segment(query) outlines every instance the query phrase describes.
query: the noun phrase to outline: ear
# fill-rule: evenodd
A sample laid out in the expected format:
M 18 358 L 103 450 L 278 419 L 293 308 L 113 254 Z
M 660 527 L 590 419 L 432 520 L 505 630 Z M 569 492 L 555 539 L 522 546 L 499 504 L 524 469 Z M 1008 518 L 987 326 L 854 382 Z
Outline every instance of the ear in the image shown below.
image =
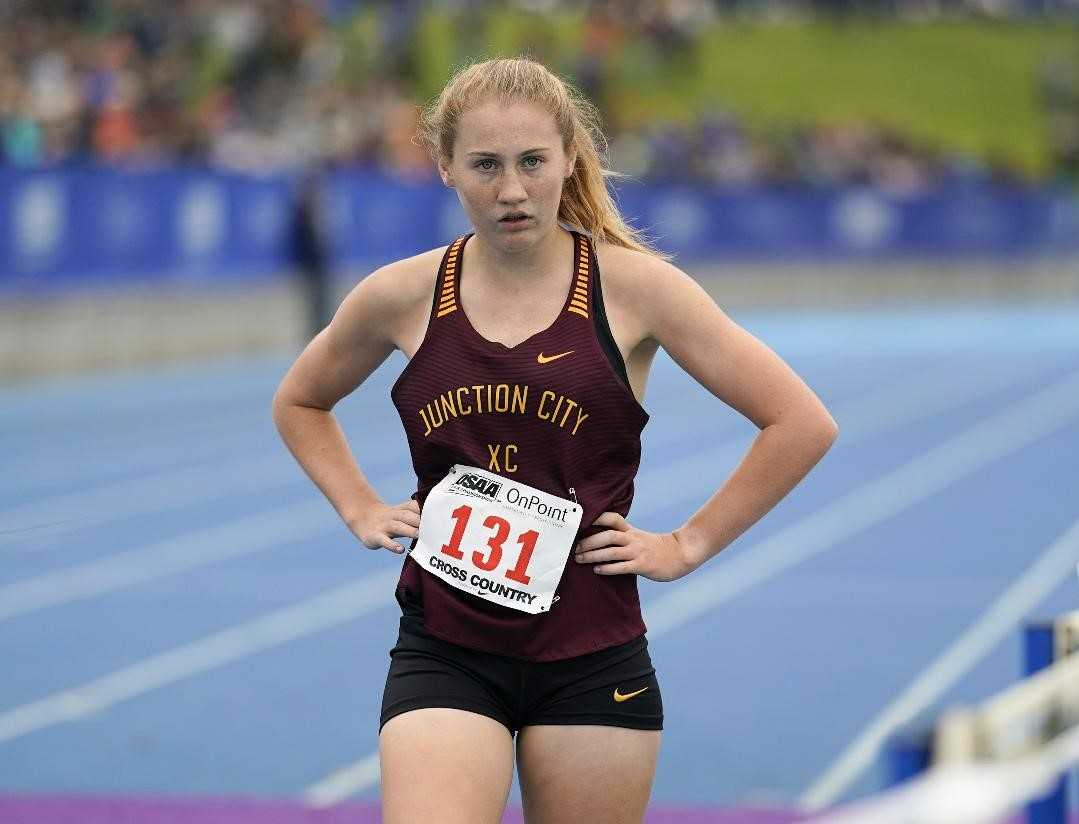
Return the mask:
M 454 181 L 451 169 L 451 160 L 445 157 L 441 157 L 438 162 L 438 169 L 441 178 L 445 186 L 452 188 L 454 187 Z
M 569 179 L 572 175 L 575 168 L 577 153 L 576 146 L 571 146 L 567 151 L 566 164 L 564 168 L 564 178 Z

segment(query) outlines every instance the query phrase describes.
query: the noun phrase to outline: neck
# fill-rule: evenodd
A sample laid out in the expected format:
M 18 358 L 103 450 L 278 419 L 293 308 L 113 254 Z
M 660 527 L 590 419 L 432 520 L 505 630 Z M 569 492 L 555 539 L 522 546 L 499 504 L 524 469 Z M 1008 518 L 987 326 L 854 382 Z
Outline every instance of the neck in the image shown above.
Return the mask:
M 492 283 L 509 288 L 517 288 L 555 274 L 564 273 L 568 266 L 567 262 L 572 255 L 572 235 L 557 224 L 553 231 L 530 247 L 509 251 L 488 243 L 478 234 L 473 237 L 469 249 L 484 278 Z

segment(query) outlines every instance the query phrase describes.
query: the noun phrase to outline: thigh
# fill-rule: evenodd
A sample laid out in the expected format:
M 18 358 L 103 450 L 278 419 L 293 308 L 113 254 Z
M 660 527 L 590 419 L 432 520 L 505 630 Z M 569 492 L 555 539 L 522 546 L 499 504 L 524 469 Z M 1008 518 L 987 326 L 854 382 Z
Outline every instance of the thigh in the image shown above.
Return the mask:
M 414 824 L 418 822 L 438 822 L 442 824 L 499 824 L 509 794 L 513 771 L 513 741 L 510 731 L 501 723 L 489 717 L 465 710 L 442 707 L 428 707 L 397 714 L 384 724 L 379 736 L 381 778 L 382 820 L 385 824 Z
M 506 683 L 512 680 L 504 662 L 435 639 L 425 638 L 402 632 L 397 644 L 391 652 L 391 661 L 383 693 L 379 729 L 399 714 L 426 708 L 449 708 L 468 711 L 489 717 L 510 730 L 516 729 Z
M 523 727 L 518 736 L 517 747 L 518 769 L 526 820 L 530 824 L 558 824 L 585 821 L 595 824 L 641 824 L 651 792 L 660 744 L 661 731 L 597 725 L 539 725 Z

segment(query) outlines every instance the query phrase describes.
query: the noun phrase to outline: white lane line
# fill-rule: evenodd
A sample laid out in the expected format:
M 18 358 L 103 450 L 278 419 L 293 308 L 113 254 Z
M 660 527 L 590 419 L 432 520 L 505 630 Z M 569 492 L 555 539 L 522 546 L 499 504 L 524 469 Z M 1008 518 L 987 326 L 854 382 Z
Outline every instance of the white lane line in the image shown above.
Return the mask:
M 803 793 L 799 802 L 811 811 L 833 804 L 873 761 L 886 738 L 929 706 L 995 647 L 1029 611 L 1035 608 L 1063 579 L 1071 575 L 1079 558 L 1079 520 L 1047 548 L 1030 568 L 998 597 L 959 637 L 858 735 L 832 764 Z
M 913 380 L 891 383 L 878 390 L 844 404 L 836 418 L 841 417 L 841 443 L 848 446 L 879 434 L 883 429 L 900 427 L 938 415 L 988 395 L 1013 387 L 1019 378 L 1029 378 L 1050 371 L 1054 364 L 1042 364 L 1039 371 L 1022 364 L 1010 370 L 995 368 L 964 371 L 968 359 L 924 370 Z
M 258 491 L 303 481 L 304 477 L 294 462 L 290 462 L 284 454 L 217 463 L 211 466 L 189 467 L 145 477 L 136 478 L 69 493 L 36 499 L 0 512 L 0 528 L 15 528 L 20 525 L 46 524 L 56 521 L 48 531 L 49 535 L 95 526 L 121 519 L 173 510 L 229 494 Z M 27 551 L 22 547 L 12 545 L 1 551 Z
M 111 428 L 104 432 L 92 432 L 89 440 L 71 436 L 71 444 L 78 443 L 81 460 L 75 464 L 68 460 L 68 450 L 49 450 L 54 459 L 42 459 L 43 449 L 39 448 L 8 459 L 9 477 L 14 473 L 17 489 L 21 494 L 35 488 L 94 484 L 151 469 L 157 474 L 168 474 L 178 461 L 189 461 L 195 458 L 210 461 L 223 452 L 234 452 L 238 444 L 247 444 L 252 452 L 263 445 L 250 439 L 260 433 L 270 440 L 276 439 L 270 409 L 273 388 L 268 388 L 263 403 L 221 412 L 175 412 L 164 418 L 149 417 L 134 431 Z M 388 432 L 392 422 L 385 413 L 393 410 L 383 398 L 374 394 L 364 394 L 341 410 L 340 419 L 348 430 L 359 419 L 384 421 Z M 68 430 L 76 431 L 81 419 L 76 414 L 70 418 Z M 0 484 L 0 497 L 7 492 L 4 484 Z M 45 440 L 45 436 L 31 435 L 35 440 Z M 388 398 L 388 383 L 384 394 Z
M 289 362 L 283 357 L 272 359 L 245 359 L 228 364 L 219 360 L 190 363 L 181 369 L 155 370 L 141 375 L 132 373 L 92 374 L 39 381 L 25 385 L 0 388 L 0 428 L 34 419 L 34 426 L 68 430 L 73 416 L 114 418 L 118 416 L 136 416 L 157 420 L 183 415 L 197 417 L 222 406 L 259 402 L 264 399 L 267 406 L 276 386 L 288 369 Z
M 817 511 L 726 559 L 721 556 L 711 568 L 698 570 L 648 603 L 644 609 L 650 637 L 666 634 L 745 591 L 829 549 L 864 530 L 898 514 L 969 475 L 1063 427 L 1079 415 L 1079 371 L 1068 376 L 964 430 L 956 436 L 887 473 L 852 490 Z
M 251 434 L 252 421 L 256 416 L 246 409 L 193 420 L 187 420 L 156 430 L 140 433 L 130 431 L 98 433 L 91 442 L 84 444 L 79 437 L 72 437 L 69 445 L 57 452 L 55 438 L 48 453 L 43 446 L 8 460 L 8 464 L 17 474 L 15 488 L 21 492 L 58 485 L 87 484 L 99 481 L 103 473 L 110 477 L 144 471 L 149 463 L 167 467 L 180 460 L 190 460 L 194 455 L 207 460 L 237 444 L 237 430 L 246 438 Z M 70 462 L 70 454 L 77 444 L 80 455 L 79 462 Z M 141 440 L 149 449 L 131 448 Z M 71 428 L 77 428 L 80 420 L 76 417 L 71 420 Z M 0 495 L 7 490 L 0 486 Z M 273 427 L 267 424 L 267 433 Z
M 289 542 L 305 540 L 324 533 L 341 532 L 345 541 L 349 540 L 347 531 L 327 501 L 320 499 L 267 513 L 260 513 L 231 521 L 225 524 L 188 533 L 79 565 L 69 567 L 0 588 L 0 621 L 48 607 L 57 606 L 188 571 L 213 563 L 265 551 Z M 395 477 L 378 481 L 379 488 L 392 489 L 413 483 L 415 477 L 410 473 L 402 473 Z
M 261 513 L 232 521 L 223 525 L 195 531 L 79 565 L 69 567 L 0 588 L 0 621 L 48 607 L 56 606 L 187 571 L 208 564 L 262 551 L 293 541 L 298 541 L 336 526 L 335 514 L 325 501 L 317 500 L 267 514 Z
M 290 641 L 327 630 L 389 605 L 393 600 L 394 585 L 400 573 L 396 566 L 392 569 L 373 573 L 295 604 L 155 656 L 147 658 L 80 686 L 60 691 L 41 699 L 0 713 L 0 744 L 48 727 L 83 717 L 152 691 L 239 660 Z
M 0 553 L 41 551 L 40 548 L 17 543 L 19 535 L 15 530 L 21 527 L 39 526 L 50 538 L 60 533 L 101 525 L 121 519 L 165 512 L 236 493 L 249 493 L 305 482 L 303 473 L 284 449 L 280 448 L 254 457 L 240 457 L 192 467 L 166 468 L 139 477 L 103 483 L 99 480 L 92 485 L 72 492 L 35 498 L 25 503 L 0 510 Z M 374 471 L 385 471 L 386 467 L 376 467 Z
M 948 411 L 1014 385 L 1020 371 L 988 370 L 972 376 L 956 372 L 962 361 L 956 361 L 940 367 L 921 371 L 911 379 L 900 382 L 893 382 L 833 408 L 833 415 L 841 426 L 837 447 L 844 448 L 892 430 Z M 631 520 L 649 517 L 685 499 L 686 479 L 715 478 L 718 468 L 733 467 L 744 455 L 751 437 L 747 436 L 704 448 L 696 453 L 673 462 L 649 469 L 637 479 L 634 508 L 630 514 Z M 1024 366 L 1020 374 L 1027 376 L 1030 370 Z
M 307 805 L 313 808 L 323 808 L 330 807 L 353 795 L 357 794 L 379 783 L 380 779 L 380 770 L 379 755 L 377 751 L 356 762 L 335 771 L 325 778 L 304 790 L 303 798 Z
M 1016 377 L 1014 373 L 993 370 L 973 376 L 957 378 L 955 362 L 920 372 L 913 379 L 887 385 L 840 406 L 835 413 L 842 430 L 839 445 L 843 446 L 961 405 L 1010 386 Z M 715 476 L 716 468 L 733 464 L 745 452 L 746 444 L 740 440 L 722 443 L 687 457 L 653 469 L 638 482 L 635 500 L 644 503 L 631 512 L 631 519 L 648 517 L 685 498 L 684 479 Z M 378 784 L 379 774 L 366 766 L 377 762 L 377 751 L 306 788 L 304 798 L 318 797 L 318 806 L 333 806 Z M 680 625 L 663 616 L 664 600 L 660 597 L 644 608 L 651 639 Z M 751 550 L 755 554 L 767 549 L 770 542 L 766 541 Z M 672 591 L 669 601 L 676 603 L 683 596 Z M 782 547 L 782 540 L 777 540 L 771 545 Z M 691 578 L 706 574 L 699 570 Z M 686 614 L 687 621 L 697 613 Z

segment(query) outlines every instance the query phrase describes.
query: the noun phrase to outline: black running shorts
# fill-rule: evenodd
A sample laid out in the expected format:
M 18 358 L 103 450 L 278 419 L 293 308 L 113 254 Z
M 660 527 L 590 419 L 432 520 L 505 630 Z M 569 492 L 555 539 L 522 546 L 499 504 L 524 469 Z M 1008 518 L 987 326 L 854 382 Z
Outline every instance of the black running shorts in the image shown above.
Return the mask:
M 472 650 L 434 637 L 424 631 L 415 616 L 403 615 L 398 640 L 390 653 L 391 661 L 383 697 L 379 731 L 394 716 L 417 708 L 444 707 L 468 710 L 496 719 L 513 734 L 527 725 L 602 725 L 648 730 L 662 730 L 663 712 L 660 690 L 644 636 L 622 644 L 572 658 L 548 662 L 533 662 Z

